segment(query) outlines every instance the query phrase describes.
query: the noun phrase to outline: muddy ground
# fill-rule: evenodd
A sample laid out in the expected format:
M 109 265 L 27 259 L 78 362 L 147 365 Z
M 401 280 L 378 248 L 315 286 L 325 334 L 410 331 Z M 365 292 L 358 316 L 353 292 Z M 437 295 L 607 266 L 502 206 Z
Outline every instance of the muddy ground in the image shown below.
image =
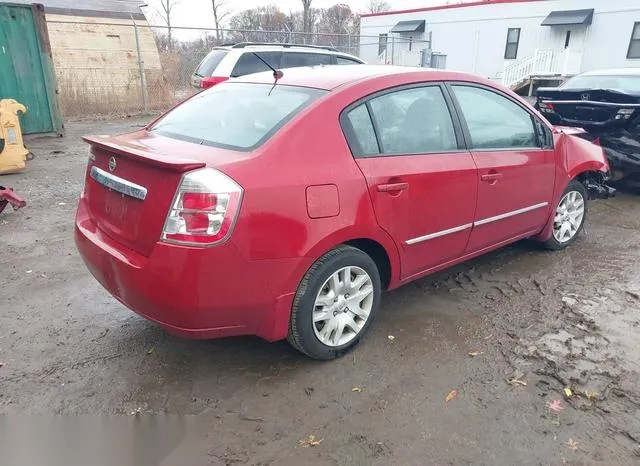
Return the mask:
M 183 434 L 150 450 L 160 459 L 172 454 L 181 464 L 210 465 L 417 465 L 432 464 L 543 465 L 640 464 L 640 197 L 629 194 L 591 204 L 586 231 L 569 250 L 552 254 L 522 242 L 387 294 L 371 334 L 352 354 L 331 363 L 311 362 L 284 343 L 271 344 L 249 337 L 196 343 L 171 336 L 118 304 L 89 275 L 75 250 L 72 237 L 73 214 L 83 180 L 87 151 L 78 136 L 88 133 L 113 133 L 135 128 L 138 121 L 71 124 L 66 138 L 33 140 L 31 147 L 36 156 L 24 174 L 0 177 L 1 184 L 11 185 L 30 202 L 24 210 L 0 214 L 0 413 L 122 415 L 124 420 L 161 413 L 199 415 L 187 418 L 163 417 L 164 422 L 182 422 Z M 299 443 L 315 435 L 317 446 Z

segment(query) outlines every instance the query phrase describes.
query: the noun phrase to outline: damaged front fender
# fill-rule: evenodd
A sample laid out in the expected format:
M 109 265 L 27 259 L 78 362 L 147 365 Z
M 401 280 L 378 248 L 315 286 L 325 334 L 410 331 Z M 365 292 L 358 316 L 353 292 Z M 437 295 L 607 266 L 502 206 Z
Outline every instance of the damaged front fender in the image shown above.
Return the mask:
M 586 132 L 579 128 L 556 127 L 554 137 L 556 143 L 556 147 L 560 149 L 561 153 L 563 167 L 568 176 L 567 182 L 572 179 L 583 173 L 592 171 L 603 173 L 607 178 L 609 171 L 609 165 L 605 154 L 602 147 L 584 138 Z

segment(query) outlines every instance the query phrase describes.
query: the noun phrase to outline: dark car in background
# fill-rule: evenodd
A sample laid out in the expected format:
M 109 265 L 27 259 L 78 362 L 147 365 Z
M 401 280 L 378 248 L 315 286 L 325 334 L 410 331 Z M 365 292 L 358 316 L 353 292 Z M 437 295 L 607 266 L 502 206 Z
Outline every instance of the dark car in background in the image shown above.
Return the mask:
M 610 165 L 612 180 L 617 181 L 623 180 L 632 186 L 640 186 L 640 68 L 628 68 L 586 72 L 569 79 L 557 88 L 539 88 L 535 105 L 552 124 L 584 128 L 584 137 L 602 145 Z
M 214 48 L 202 61 L 196 69 L 192 77 L 192 85 L 198 89 L 206 89 L 232 78 L 270 70 L 267 64 L 276 69 L 283 69 L 297 67 L 327 65 L 342 65 L 365 64 L 362 60 L 355 56 L 340 52 L 332 47 L 306 45 L 288 44 L 243 42 Z

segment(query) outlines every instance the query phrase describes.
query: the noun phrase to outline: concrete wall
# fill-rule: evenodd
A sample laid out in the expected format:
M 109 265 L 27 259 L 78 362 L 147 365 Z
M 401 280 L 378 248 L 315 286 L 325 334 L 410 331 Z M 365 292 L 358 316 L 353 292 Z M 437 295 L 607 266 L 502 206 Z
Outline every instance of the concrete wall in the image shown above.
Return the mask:
M 140 76 L 133 23 L 132 19 L 116 19 L 47 14 L 46 18 L 59 92 L 59 100 L 64 117 L 87 116 L 94 114 L 126 114 L 139 112 L 143 108 Z M 147 82 L 150 107 L 164 107 L 163 100 L 169 98 L 163 91 L 163 77 L 160 58 L 152 30 L 148 27 L 139 27 L 138 31 L 142 58 Z M 137 21 L 139 25 L 146 26 L 146 22 Z
M 640 60 L 627 60 L 626 55 L 634 22 L 640 21 L 640 0 L 555 0 L 549 1 L 503 3 L 364 17 L 361 22 L 361 58 L 373 63 L 377 61 L 377 46 L 372 46 L 372 37 L 389 32 L 397 22 L 409 20 L 426 20 L 426 34 L 431 33 L 433 51 L 447 54 L 447 69 L 470 72 L 494 79 L 499 78 L 505 65 L 512 61 L 504 59 L 507 32 L 508 28 L 521 28 L 521 32 L 517 60 L 534 54 L 535 49 L 563 49 L 566 31 L 563 27 L 540 26 L 540 24 L 549 13 L 556 10 L 595 9 L 592 26 L 572 28 L 571 43 L 572 53 L 581 53 L 573 58 L 580 72 L 599 68 L 640 66 Z M 395 47 L 403 47 L 406 42 L 396 40 Z

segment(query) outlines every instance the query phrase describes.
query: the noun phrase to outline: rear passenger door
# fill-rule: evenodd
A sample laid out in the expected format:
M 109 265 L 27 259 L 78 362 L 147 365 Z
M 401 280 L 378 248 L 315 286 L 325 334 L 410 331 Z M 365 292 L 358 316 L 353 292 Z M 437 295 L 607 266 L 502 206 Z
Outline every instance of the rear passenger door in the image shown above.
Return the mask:
M 461 119 L 479 174 L 478 197 L 473 231 L 469 243 L 469 253 L 494 246 L 524 234 L 537 232 L 545 225 L 549 216 L 551 199 L 555 180 L 555 157 L 551 135 L 544 132 L 549 130 L 540 122 L 536 116 L 518 102 L 494 89 L 479 85 L 463 83 L 451 83 L 452 93 L 460 109 Z
M 342 113 L 341 122 L 354 157 L 366 179 L 370 196 L 379 225 L 393 237 L 401 254 L 401 277 L 405 279 L 453 260 L 463 255 L 469 238 L 475 212 L 477 185 L 477 170 L 471 155 L 464 147 L 459 123 L 452 110 L 452 102 L 441 84 L 426 84 L 391 89 L 374 95 L 353 105 Z

